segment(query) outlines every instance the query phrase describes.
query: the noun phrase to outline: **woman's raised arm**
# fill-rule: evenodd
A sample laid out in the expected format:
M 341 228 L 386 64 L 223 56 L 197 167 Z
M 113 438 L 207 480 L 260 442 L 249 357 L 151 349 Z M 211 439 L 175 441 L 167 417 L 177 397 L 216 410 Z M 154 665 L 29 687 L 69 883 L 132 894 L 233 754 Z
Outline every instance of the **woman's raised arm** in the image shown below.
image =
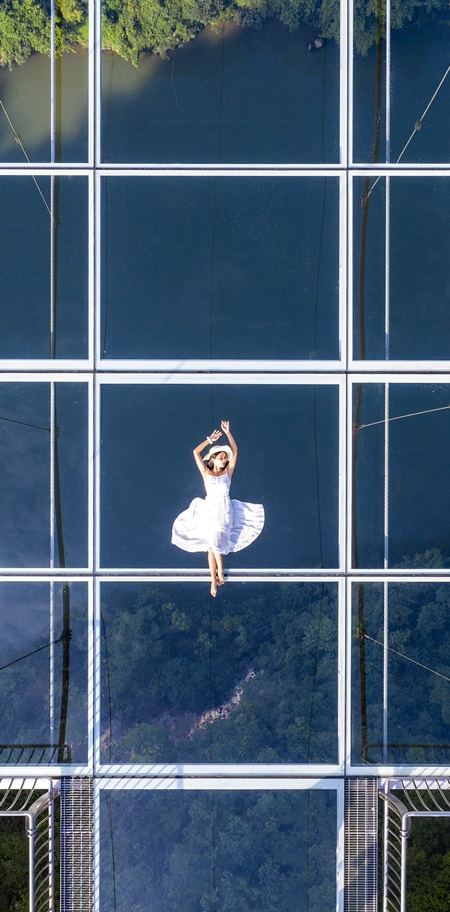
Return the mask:
M 230 428 L 229 421 L 221 420 L 221 428 L 223 432 L 227 437 L 230 446 L 232 451 L 232 455 L 229 461 L 228 466 L 228 474 L 231 476 L 234 470 L 236 463 L 238 451 L 238 448 L 235 440 L 231 433 Z
M 204 475 L 206 474 L 206 467 L 204 462 L 200 454 L 204 450 L 206 446 L 210 446 L 222 436 L 222 432 L 218 430 L 214 430 L 211 435 L 206 437 L 204 441 L 194 448 L 193 453 L 194 458 L 197 466 L 201 474 Z

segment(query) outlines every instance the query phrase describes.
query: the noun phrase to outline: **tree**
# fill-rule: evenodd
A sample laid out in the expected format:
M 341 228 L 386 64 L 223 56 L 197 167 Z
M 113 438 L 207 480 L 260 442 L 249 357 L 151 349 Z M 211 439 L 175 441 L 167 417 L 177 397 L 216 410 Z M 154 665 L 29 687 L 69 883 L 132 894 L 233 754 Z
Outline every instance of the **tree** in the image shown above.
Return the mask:
M 450 820 L 437 818 L 414 819 L 411 834 L 408 841 L 407 866 L 407 904 L 408 912 L 450 912 Z
M 14 62 L 21 64 L 26 60 L 32 51 L 48 52 L 50 40 L 49 18 L 42 5 L 36 3 L 31 0 L 5 0 L 0 9 L 0 58 L 2 65 L 10 65 Z
M 0 892 L 0 912 L 9 912 L 13 908 L 19 912 L 25 912 L 28 908 L 28 840 L 25 830 L 25 818 L 3 817 L 0 823 L 0 882 L 2 888 Z
M 271 584 L 261 588 L 229 587 L 212 617 L 197 589 L 173 586 L 108 589 L 103 611 L 103 721 L 109 731 L 104 740 L 106 757 L 114 762 L 202 761 L 221 762 L 333 762 L 337 755 L 337 618 L 336 591 L 333 584 Z

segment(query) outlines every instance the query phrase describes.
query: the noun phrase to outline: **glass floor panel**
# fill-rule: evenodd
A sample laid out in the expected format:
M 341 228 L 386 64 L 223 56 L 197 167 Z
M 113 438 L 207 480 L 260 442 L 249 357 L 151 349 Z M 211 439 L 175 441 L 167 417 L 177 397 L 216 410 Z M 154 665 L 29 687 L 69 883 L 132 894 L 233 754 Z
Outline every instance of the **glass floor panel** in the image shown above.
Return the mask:
M 352 745 L 354 762 L 375 765 L 447 766 L 450 758 L 450 740 L 448 736 L 449 706 L 449 673 L 447 636 L 450 590 L 447 582 L 388 583 L 361 582 L 353 584 L 352 677 Z
M 153 177 L 107 178 L 103 183 L 103 241 L 102 358 L 281 359 L 318 359 L 339 358 L 338 305 L 339 232 L 338 227 L 338 181 L 332 178 L 178 178 Z
M 0 727 L 0 765 L 36 765 L 87 763 L 88 746 L 87 589 L 86 583 L 71 582 L 1 581 L 0 588 L 2 627 L 0 681 L 2 712 Z
M 263 909 L 268 912 L 294 908 L 300 912 L 334 912 L 336 905 L 336 793 L 321 791 L 269 791 L 250 792 L 121 792 L 101 792 L 101 910 L 109 910 L 113 901 L 118 912 L 152 904 L 162 912 L 177 912 L 182 895 L 184 912 L 193 912 L 214 907 L 245 912 Z
M 450 342 L 448 314 L 450 292 L 448 278 L 448 253 L 450 238 L 450 225 L 440 214 L 448 205 L 450 197 L 449 177 L 394 177 L 388 178 L 374 176 L 367 181 L 357 178 L 354 182 L 354 357 L 368 360 L 401 359 L 447 360 Z
M 439 553 L 444 562 L 450 551 L 450 526 L 448 518 L 449 477 L 448 472 L 448 411 L 450 399 L 450 386 L 443 384 L 392 384 L 388 388 L 388 422 L 384 420 L 387 391 L 383 384 L 356 384 L 355 388 L 354 485 L 354 512 L 353 562 L 355 567 L 380 568 L 430 567 L 430 554 Z
M 165 58 L 155 55 L 141 55 L 137 67 L 111 53 L 104 53 L 102 60 L 103 117 L 102 124 L 102 160 L 107 162 L 331 162 L 339 159 L 339 51 L 334 41 L 330 41 L 318 52 L 310 53 L 307 46 L 317 33 L 313 27 L 295 24 L 296 13 L 292 10 L 290 27 L 275 19 L 251 23 L 242 28 L 231 20 L 203 29 L 194 40 L 166 53 Z M 338 28 L 338 17 L 334 16 L 333 27 Z M 316 5 L 325 10 L 327 3 Z
M 233 583 L 221 588 L 212 606 L 207 583 L 147 583 L 103 583 L 101 589 L 102 613 L 102 763 L 128 764 L 188 762 L 195 763 L 337 763 L 337 591 L 334 583 Z
M 52 161 L 51 146 L 51 77 L 50 60 L 47 53 L 33 53 L 22 66 L 12 65 L 9 70 L 5 65 L 5 56 L 8 52 L 5 39 L 5 25 L 3 20 L 2 27 L 2 66 L 0 73 L 0 161 L 25 163 L 27 159 L 36 162 L 48 162 Z M 75 52 L 65 53 L 56 59 L 55 74 L 55 133 L 54 162 L 87 161 L 88 157 L 88 51 L 77 44 Z M 41 40 L 47 52 L 50 39 Z M 43 6 L 35 4 L 35 9 L 41 10 Z M 26 49 L 27 43 L 26 38 L 23 42 Z M 28 17 L 24 14 L 25 24 Z M 14 35 L 7 36 L 14 39 Z
M 338 456 L 337 433 L 338 390 L 336 386 L 252 385 L 188 386 L 105 384 L 102 388 L 102 449 L 101 454 L 102 566 L 112 568 L 176 567 L 195 568 L 206 566 L 206 553 L 190 553 L 170 544 L 173 520 L 197 497 L 204 497 L 204 483 L 193 460 L 192 449 L 226 418 L 241 448 L 231 487 L 231 497 L 249 504 L 264 504 L 266 525 L 258 539 L 249 547 L 230 556 L 230 567 L 287 568 L 336 566 L 338 561 Z M 279 471 L 281 439 L 287 471 Z
M 385 13 L 379 6 L 379 20 L 370 7 L 355 7 L 354 106 L 354 161 L 371 162 L 433 163 L 450 161 L 446 125 L 450 102 L 447 35 L 449 22 L 448 7 L 443 0 L 436 0 L 425 9 L 418 4 L 401 4 L 392 14 L 390 36 L 390 59 L 386 55 L 387 42 Z M 377 33 L 381 39 L 376 47 Z M 390 93 L 386 94 L 386 80 Z
M 450 80 L 447 0 L 371 7 L 333 2 L 281 6 L 272 17 L 250 0 L 202 11 L 167 3 L 63 0 L 63 42 L 79 35 L 73 52 L 54 55 L 55 79 L 51 87 L 48 28 L 31 36 L 43 49 L 9 71 L 5 38 L 27 33 L 8 30 L 10 10 L 30 12 L 19 24 L 29 31 L 51 8 L 12 0 L 0 12 L 0 167 L 2 304 L 0 315 L 0 605 L 2 620 L 0 759 L 4 780 L 32 778 L 41 793 L 53 789 L 64 810 L 76 808 L 83 827 L 55 828 L 56 840 L 87 860 L 86 912 L 145 911 L 344 912 L 354 885 L 377 912 L 377 783 L 407 775 L 450 780 L 448 685 L 450 551 L 448 425 L 450 403 L 448 123 Z M 240 451 L 230 497 L 265 514 L 264 528 L 249 546 L 224 555 L 225 580 L 210 578 L 207 553 L 172 545 L 173 521 L 206 495 L 192 451 L 228 419 Z M 352 798 L 362 796 L 366 813 L 362 850 L 349 852 Z M 164 40 L 155 45 L 155 28 L 170 25 Z M 61 888 L 74 882 L 63 864 Z M 53 184 L 56 218 L 47 210 Z
M 11 359 L 86 358 L 88 348 L 88 255 L 87 242 L 88 188 L 86 178 L 62 176 L 52 179 L 46 176 L 28 175 L 0 178 L 0 201 L 4 216 L 0 229 L 0 263 L 2 274 L 2 306 L 0 314 L 0 358 Z
M 87 566 L 88 511 L 87 394 L 86 384 L 62 383 L 52 385 L 48 383 L 2 382 L 0 386 L 0 420 L 2 432 L 0 439 L 0 456 L 2 463 L 2 521 L 0 531 L 0 567 L 74 567 Z M 51 417 L 52 401 L 55 408 L 54 435 L 51 434 L 52 422 Z

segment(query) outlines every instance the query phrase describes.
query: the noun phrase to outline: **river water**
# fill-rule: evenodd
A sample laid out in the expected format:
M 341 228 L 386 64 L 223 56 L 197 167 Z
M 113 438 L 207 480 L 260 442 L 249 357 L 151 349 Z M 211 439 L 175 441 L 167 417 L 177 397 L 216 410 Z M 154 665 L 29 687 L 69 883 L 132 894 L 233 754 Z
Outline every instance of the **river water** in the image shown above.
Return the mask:
M 108 51 L 103 56 L 102 158 L 107 162 L 324 162 L 337 163 L 339 159 L 339 49 L 332 40 L 313 53 L 306 49 L 315 32 L 303 25 L 293 34 L 277 20 L 268 21 L 262 29 L 242 28 L 229 21 L 218 32 L 206 27 L 197 37 L 164 58 L 142 54 L 137 68 Z M 396 161 L 418 118 L 422 115 L 448 66 L 448 11 L 443 11 L 443 19 L 392 32 L 391 85 L 391 159 Z M 31 161 L 49 161 L 49 101 L 50 67 L 48 58 L 34 54 L 23 66 L 0 70 L 0 97 Z M 84 161 L 87 154 L 87 51 L 78 48 L 78 52 L 64 55 L 56 70 L 61 107 L 60 126 L 62 161 Z M 403 157 L 403 162 L 447 162 L 449 157 L 448 124 L 450 82 L 445 81 Z M 375 79 L 375 55 L 373 47 L 366 56 L 354 56 L 354 160 L 369 161 L 372 153 Z M 13 162 L 25 159 L 3 112 L 0 118 L 0 160 Z M 386 157 L 382 140 L 379 156 L 381 162 Z M 383 102 L 381 116 L 384 129 L 385 109 Z

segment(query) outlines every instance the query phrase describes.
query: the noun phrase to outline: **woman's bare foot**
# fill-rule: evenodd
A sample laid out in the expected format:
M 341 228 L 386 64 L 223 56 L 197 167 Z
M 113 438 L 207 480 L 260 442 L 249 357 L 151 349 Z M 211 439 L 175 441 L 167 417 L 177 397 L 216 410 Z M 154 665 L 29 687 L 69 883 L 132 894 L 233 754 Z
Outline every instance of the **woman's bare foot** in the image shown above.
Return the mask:
M 217 568 L 216 558 L 212 549 L 208 549 L 208 563 L 210 574 L 211 582 L 210 593 L 211 591 L 211 596 L 216 597 L 217 591 L 217 582 L 216 584 Z
M 224 584 L 225 582 L 225 578 L 224 580 L 223 576 L 218 576 L 217 581 L 217 585 L 220 586 Z

